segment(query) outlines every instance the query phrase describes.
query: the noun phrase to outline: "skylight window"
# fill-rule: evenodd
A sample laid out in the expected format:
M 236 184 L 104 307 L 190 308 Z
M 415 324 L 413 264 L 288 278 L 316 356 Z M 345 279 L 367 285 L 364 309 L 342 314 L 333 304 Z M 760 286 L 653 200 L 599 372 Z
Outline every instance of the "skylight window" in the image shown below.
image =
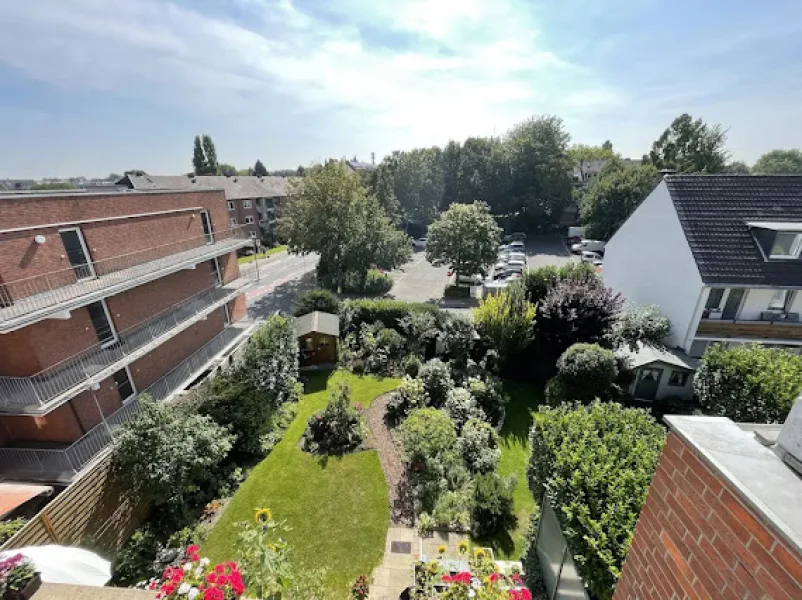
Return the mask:
M 779 259 L 786 258 L 795 259 L 799 257 L 802 246 L 802 234 L 794 232 L 778 232 L 771 248 L 770 255 L 770 259 Z

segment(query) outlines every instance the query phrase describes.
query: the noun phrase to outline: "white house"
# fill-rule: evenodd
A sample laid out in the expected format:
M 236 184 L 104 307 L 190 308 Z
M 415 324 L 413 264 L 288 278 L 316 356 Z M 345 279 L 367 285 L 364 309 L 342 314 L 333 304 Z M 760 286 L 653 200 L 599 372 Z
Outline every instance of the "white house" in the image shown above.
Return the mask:
M 785 348 L 797 353 L 802 349 L 802 292 L 802 180 L 801 176 L 698 175 L 669 175 L 664 178 L 607 243 L 603 276 L 606 284 L 638 304 L 657 305 L 671 321 L 672 331 L 670 345 L 694 357 L 700 357 L 711 343 L 723 342 L 731 345 L 753 342 Z

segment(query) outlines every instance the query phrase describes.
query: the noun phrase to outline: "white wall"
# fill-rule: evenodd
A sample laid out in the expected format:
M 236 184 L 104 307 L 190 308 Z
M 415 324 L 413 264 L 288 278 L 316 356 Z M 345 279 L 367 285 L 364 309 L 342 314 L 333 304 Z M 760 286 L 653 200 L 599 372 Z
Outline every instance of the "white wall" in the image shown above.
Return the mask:
M 760 316 L 761 312 L 767 311 L 769 303 L 776 289 L 756 288 L 747 290 L 743 301 L 738 319 L 745 320 L 760 320 Z M 798 291 L 791 307 L 790 312 L 802 312 L 802 291 Z
M 695 332 L 697 307 L 703 285 L 701 278 L 667 189 L 665 182 L 661 182 L 614 235 L 606 245 L 603 272 L 605 284 L 624 295 L 627 300 L 644 305 L 656 305 L 671 321 L 672 331 L 670 345 L 684 347 L 691 325 Z

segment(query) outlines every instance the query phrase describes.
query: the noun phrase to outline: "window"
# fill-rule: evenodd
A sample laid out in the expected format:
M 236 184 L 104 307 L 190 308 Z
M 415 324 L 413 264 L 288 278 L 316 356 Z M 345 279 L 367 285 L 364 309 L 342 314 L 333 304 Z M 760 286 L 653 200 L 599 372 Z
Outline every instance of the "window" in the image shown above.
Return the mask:
M 232 201 L 228 201 L 227 203 L 228 211 L 233 211 L 235 208 L 234 204 Z
M 254 217 L 252 216 L 246 216 L 245 219 L 245 223 L 248 224 L 253 224 L 254 222 Z
M 787 232 L 778 232 L 776 236 L 770 252 L 770 258 L 774 259 L 779 258 L 798 258 L 802 247 L 802 234 Z
M 86 306 L 92 324 L 102 348 L 108 347 L 117 341 L 117 335 L 111 320 L 104 300 L 100 300 Z
M 787 290 L 775 290 L 768 304 L 768 310 L 777 310 L 785 312 L 788 312 L 793 304 L 795 297 L 795 292 Z
M 135 390 L 128 373 L 127 367 L 115 372 L 112 376 L 116 385 L 122 401 L 125 402 L 132 398 L 135 394 Z
M 233 217 L 229 219 L 230 225 L 233 227 L 237 226 L 237 222 L 236 218 L 233 218 Z
M 247 208 L 245 209 L 251 208 L 251 201 L 250 199 L 247 199 L 243 200 L 243 208 Z
M 705 307 L 708 309 L 716 309 L 720 308 L 721 302 L 724 294 L 725 288 L 712 288 L 709 293 Z
M 696 340 L 693 341 L 688 353 L 692 357 L 697 358 L 702 357 L 706 350 L 708 346 L 709 342 L 705 340 Z
M 95 276 L 94 268 L 89 256 L 89 252 L 80 228 L 71 228 L 58 231 L 64 246 L 67 257 L 74 271 L 76 278 L 80 280 L 91 278 Z
M 674 370 L 671 373 L 668 383 L 669 386 L 678 387 L 682 387 L 686 386 L 688 380 L 689 374 L 688 372 L 678 371 Z

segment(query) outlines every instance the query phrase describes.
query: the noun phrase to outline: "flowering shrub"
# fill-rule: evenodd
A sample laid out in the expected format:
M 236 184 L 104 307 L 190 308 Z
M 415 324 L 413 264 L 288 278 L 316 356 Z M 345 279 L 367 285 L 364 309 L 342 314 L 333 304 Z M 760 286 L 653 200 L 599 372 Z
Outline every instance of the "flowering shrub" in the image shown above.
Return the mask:
M 369 588 L 366 576 L 360 574 L 352 585 L 351 592 L 354 600 L 367 600 L 369 593 Z
M 22 554 L 17 553 L 0 561 L 0 596 L 7 590 L 16 592 L 23 590 L 36 573 L 35 568 L 32 562 Z
M 198 553 L 199 549 L 197 545 L 191 545 L 186 548 L 185 558 L 176 566 L 168 566 L 164 571 L 161 578 L 151 580 L 145 587 L 149 590 L 157 591 L 156 598 L 160 600 L 170 599 L 205 600 L 231 600 L 241 597 L 246 588 L 236 562 L 221 563 L 212 566 L 209 559 L 200 557 Z

